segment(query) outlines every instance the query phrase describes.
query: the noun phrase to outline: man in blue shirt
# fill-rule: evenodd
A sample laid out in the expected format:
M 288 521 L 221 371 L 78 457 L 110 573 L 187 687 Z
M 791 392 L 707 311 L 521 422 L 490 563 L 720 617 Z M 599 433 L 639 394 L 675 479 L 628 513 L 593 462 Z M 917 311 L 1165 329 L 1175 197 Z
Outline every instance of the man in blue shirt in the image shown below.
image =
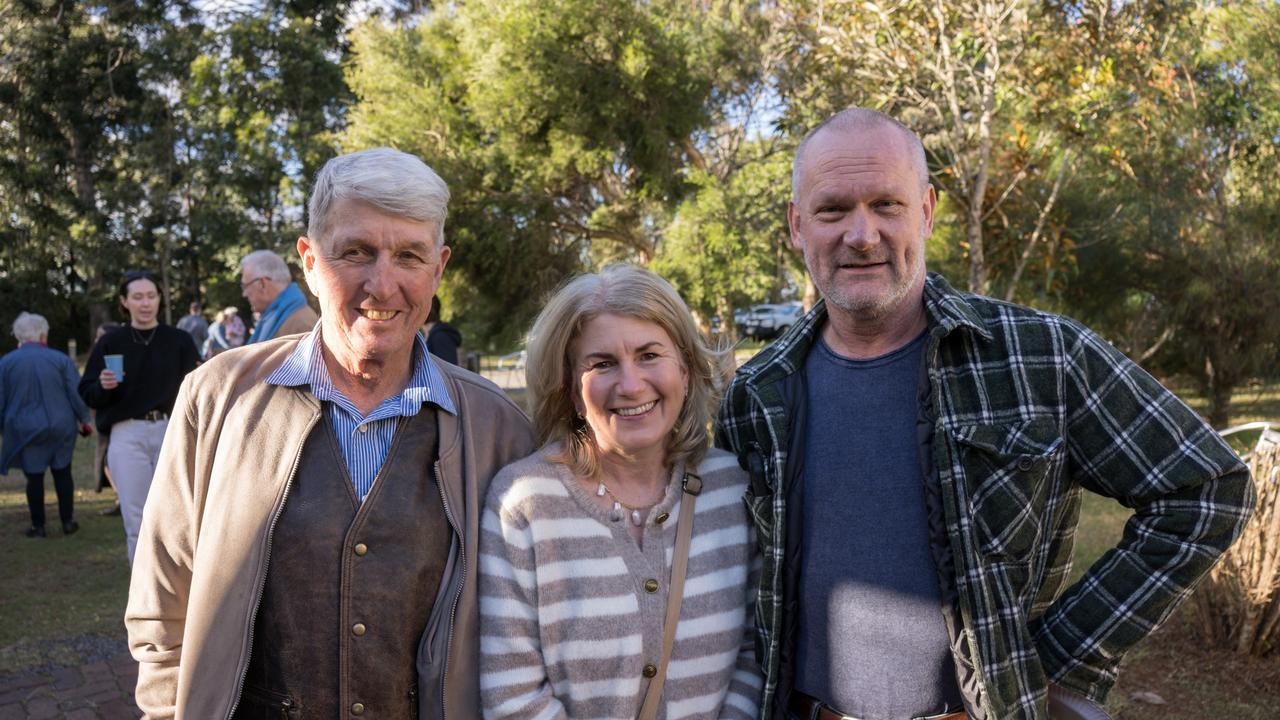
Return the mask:
M 451 252 L 442 235 L 449 193 L 443 181 L 415 156 L 383 148 L 338 156 L 320 170 L 310 199 L 308 232 L 296 243 L 306 280 L 322 307 L 320 324 L 308 333 L 265 341 L 212 359 L 183 386 L 147 506 L 126 617 L 132 651 L 140 666 L 136 699 L 147 717 L 371 717 L 406 719 L 479 716 L 477 594 L 479 513 L 489 481 L 502 466 L 531 452 L 532 438 L 525 415 L 496 387 L 472 373 L 432 359 L 419 333 Z

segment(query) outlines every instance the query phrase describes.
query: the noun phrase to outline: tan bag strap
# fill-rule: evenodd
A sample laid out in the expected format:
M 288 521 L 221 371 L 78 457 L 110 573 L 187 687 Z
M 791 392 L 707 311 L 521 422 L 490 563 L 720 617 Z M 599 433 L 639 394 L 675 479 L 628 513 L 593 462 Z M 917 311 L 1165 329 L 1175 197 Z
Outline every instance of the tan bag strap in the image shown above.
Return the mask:
M 669 593 L 664 624 L 664 635 L 661 659 L 656 674 L 651 680 L 636 720 L 655 720 L 660 706 L 663 688 L 679 619 L 691 540 L 695 501 L 702 488 L 702 481 L 698 475 L 686 472 L 682 484 L 683 492 L 672 559 Z

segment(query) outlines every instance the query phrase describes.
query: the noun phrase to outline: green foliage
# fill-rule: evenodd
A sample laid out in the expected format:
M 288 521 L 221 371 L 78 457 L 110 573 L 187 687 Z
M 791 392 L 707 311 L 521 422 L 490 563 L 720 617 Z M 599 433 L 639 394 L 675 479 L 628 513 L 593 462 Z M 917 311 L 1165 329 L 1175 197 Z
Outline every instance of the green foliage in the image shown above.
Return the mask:
M 185 0 L 165 2 L 19 0 L 0 9 L 0 165 L 0 277 L 12 284 L 14 300 L 0 315 L 37 307 L 49 310 L 54 342 L 73 334 L 85 348 L 92 326 L 117 314 L 114 286 L 122 271 L 140 266 L 156 270 L 166 282 L 170 309 L 200 297 L 231 273 L 242 252 L 253 247 L 290 247 L 301 227 L 301 184 L 332 152 L 329 131 L 340 122 L 347 95 L 339 67 L 345 44 L 342 22 L 347 2 L 259 2 L 252 16 L 205 16 Z M 239 288 L 211 299 L 226 304 L 239 300 Z
M 590 0 L 479 0 L 428 12 L 411 26 L 392 26 L 375 19 L 355 30 L 348 81 L 358 96 L 343 143 L 349 149 L 385 144 L 418 154 L 445 177 L 454 192 L 448 231 L 454 249 L 445 292 L 468 338 L 485 338 L 487 347 L 506 347 L 521 336 L 548 293 L 574 271 L 617 260 L 647 262 L 663 251 L 668 237 L 696 238 L 699 202 L 682 206 L 690 193 L 701 194 L 714 184 L 731 185 L 737 157 L 721 162 L 713 143 L 745 89 L 760 91 L 763 73 L 748 33 L 763 28 L 745 3 L 707 3 L 703 13 L 689 13 L 685 2 L 601 3 Z M 727 287 L 705 307 L 743 290 Z M 739 274 L 754 274 L 755 260 L 745 258 Z
M 884 108 L 920 131 L 941 200 L 926 255 L 931 268 L 997 295 L 1080 316 L 1158 372 L 1193 378 L 1216 420 L 1225 418 L 1231 390 L 1250 375 L 1274 373 L 1280 313 L 1280 214 L 1273 196 L 1280 174 L 1280 4 L 1252 2 L 967 1 L 743 0 L 474 0 L 445 4 L 401 0 L 353 28 L 346 25 L 351 0 L 264 0 L 248 13 L 180 0 L 13 0 L 0 11 L 0 327 L 28 307 L 49 315 L 55 346 L 75 335 L 84 348 L 91 324 L 117 314 L 114 281 L 125 268 L 151 267 L 167 279 L 171 309 L 199 297 L 210 307 L 241 303 L 237 263 L 247 250 L 268 246 L 288 256 L 305 220 L 303 204 L 311 175 L 336 150 L 388 145 L 416 153 L 439 171 L 454 191 L 447 233 L 454 252 L 443 290 L 447 318 L 461 326 L 472 349 L 511 349 L 549 293 L 569 275 L 618 260 L 646 263 L 671 279 L 703 322 L 803 284 L 803 261 L 789 246 L 785 221 L 790 153 L 806 129 L 848 103 Z
M 744 307 L 770 295 L 786 266 L 780 266 L 779 252 L 788 240 L 785 218 L 790 168 L 788 159 L 781 154 L 775 154 L 745 168 L 725 183 L 707 172 L 695 171 L 689 176 L 697 191 L 678 207 L 673 221 L 668 225 L 651 269 L 667 278 L 680 292 L 691 309 L 705 321 L 718 314 L 723 321 L 732 318 L 735 308 Z M 722 323 L 722 328 L 730 332 L 732 323 Z
M 1209 403 L 1208 417 L 1217 427 L 1228 424 L 1231 391 L 1254 374 L 1272 374 L 1280 328 L 1280 217 L 1270 190 L 1280 181 L 1278 56 L 1273 40 L 1280 25 L 1280 5 L 1226 4 L 1183 16 L 1129 83 L 1129 100 L 1095 136 L 1098 150 L 1089 159 L 1090 184 L 1073 203 L 1072 231 L 1093 247 L 1081 255 L 1082 271 L 1071 294 L 1083 314 L 1109 330 L 1132 354 L 1149 355 L 1155 368 L 1192 377 Z M 1098 223 L 1100 207 L 1107 221 Z

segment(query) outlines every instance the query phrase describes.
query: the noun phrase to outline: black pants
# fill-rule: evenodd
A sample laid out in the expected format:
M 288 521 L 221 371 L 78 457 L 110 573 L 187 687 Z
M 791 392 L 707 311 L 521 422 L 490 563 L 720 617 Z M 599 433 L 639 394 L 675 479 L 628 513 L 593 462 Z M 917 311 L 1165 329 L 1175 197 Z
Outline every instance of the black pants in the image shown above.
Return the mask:
M 58 502 L 60 519 L 63 524 L 71 522 L 73 517 L 74 487 L 70 465 L 62 468 L 52 468 L 52 473 Z M 43 527 L 46 522 L 44 503 L 44 472 L 38 473 L 24 473 L 28 479 L 26 492 L 33 527 Z

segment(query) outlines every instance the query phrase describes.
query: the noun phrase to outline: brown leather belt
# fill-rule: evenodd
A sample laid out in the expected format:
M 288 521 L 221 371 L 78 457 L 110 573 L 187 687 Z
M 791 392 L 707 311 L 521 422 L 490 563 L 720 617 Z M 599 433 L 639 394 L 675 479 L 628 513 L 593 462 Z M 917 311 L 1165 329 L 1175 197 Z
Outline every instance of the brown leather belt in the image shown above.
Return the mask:
M 793 689 L 790 694 L 788 705 L 788 710 L 800 720 L 860 720 L 856 717 L 844 715 L 832 709 L 824 703 L 808 695 Z M 966 720 L 967 714 L 962 711 L 915 718 L 914 720 Z

